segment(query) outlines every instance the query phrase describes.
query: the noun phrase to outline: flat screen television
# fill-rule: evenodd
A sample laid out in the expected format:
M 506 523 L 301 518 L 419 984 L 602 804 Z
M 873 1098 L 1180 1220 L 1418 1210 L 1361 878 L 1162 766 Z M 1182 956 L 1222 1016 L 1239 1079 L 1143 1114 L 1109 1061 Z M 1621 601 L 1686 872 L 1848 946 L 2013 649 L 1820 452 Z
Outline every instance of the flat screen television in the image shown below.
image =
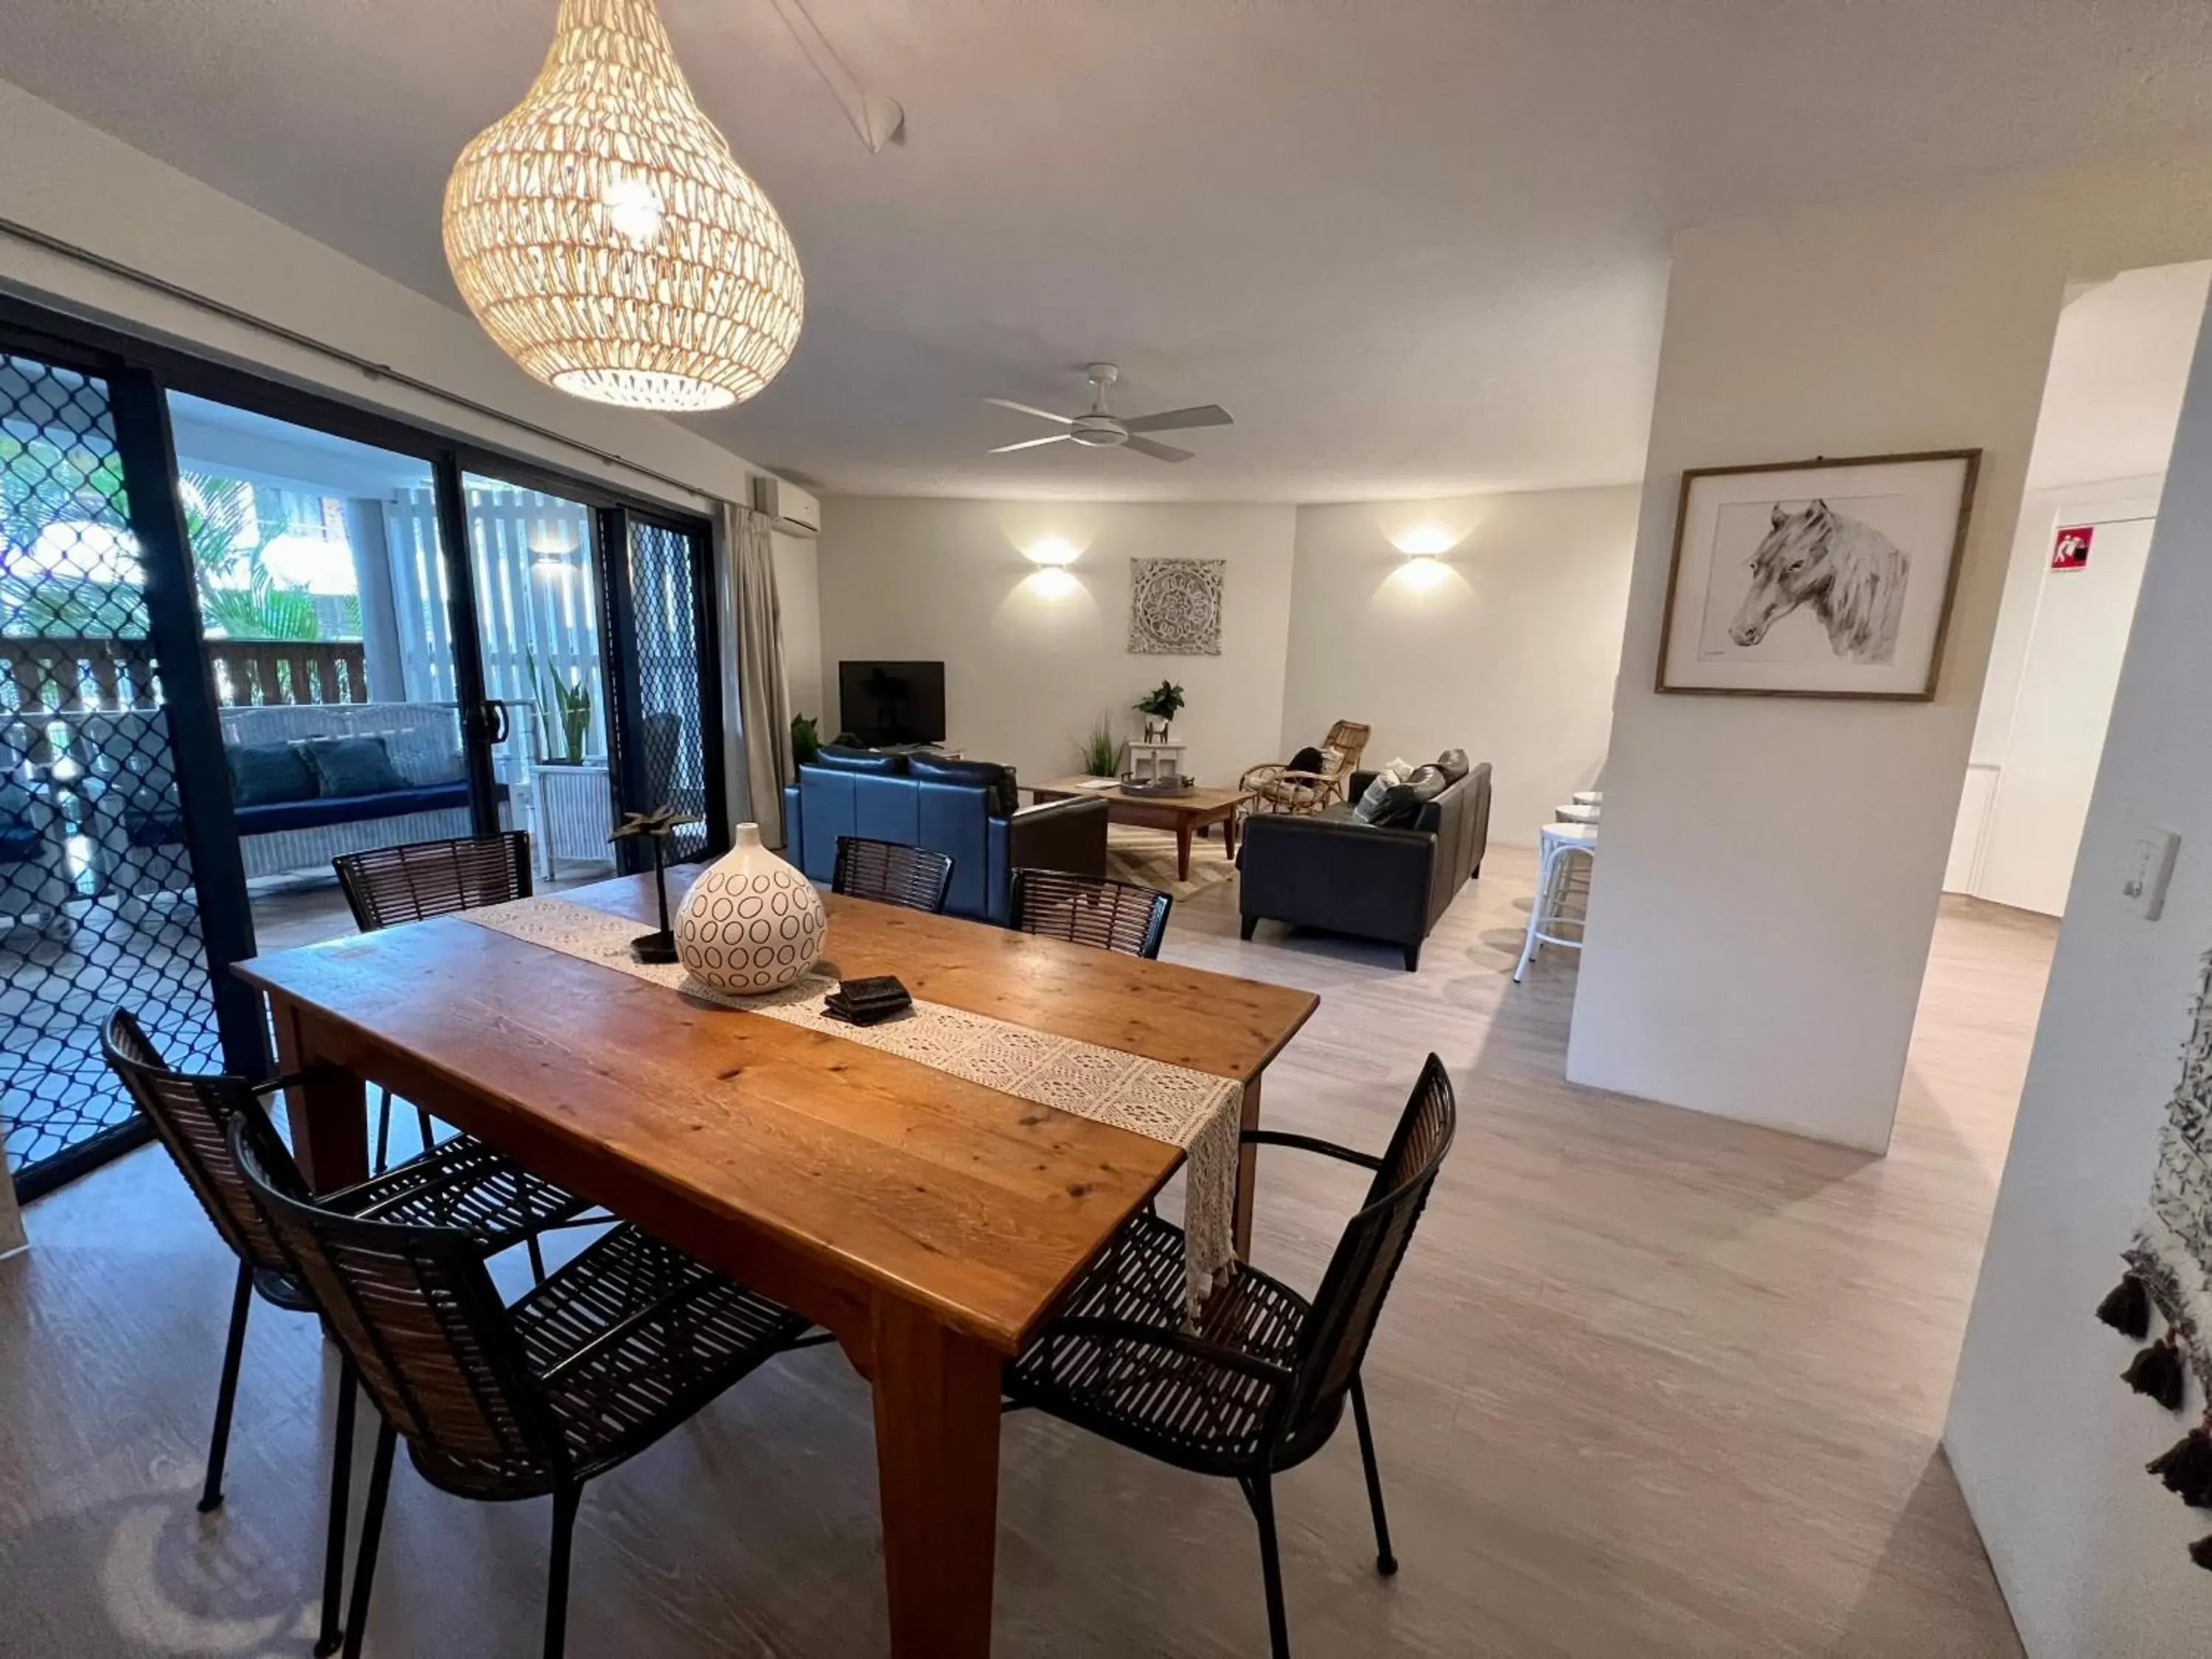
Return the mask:
M 840 731 L 868 747 L 941 743 L 946 735 L 943 662 L 861 660 L 839 663 Z

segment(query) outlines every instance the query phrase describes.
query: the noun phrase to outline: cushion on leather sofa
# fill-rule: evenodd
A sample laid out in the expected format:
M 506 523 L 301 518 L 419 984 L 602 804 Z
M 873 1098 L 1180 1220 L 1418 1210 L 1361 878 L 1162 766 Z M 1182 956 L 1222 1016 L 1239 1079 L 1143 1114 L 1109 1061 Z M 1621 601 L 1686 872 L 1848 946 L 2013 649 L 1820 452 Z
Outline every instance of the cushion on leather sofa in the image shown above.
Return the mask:
M 902 777 L 908 774 L 908 757 L 902 753 L 882 753 L 872 750 L 830 745 L 822 746 L 811 763 L 830 770 Z
M 1019 808 L 1014 769 L 995 763 L 948 759 L 918 754 L 908 757 L 907 775 L 919 781 L 964 785 L 983 788 L 987 793 L 990 817 L 1009 817 Z

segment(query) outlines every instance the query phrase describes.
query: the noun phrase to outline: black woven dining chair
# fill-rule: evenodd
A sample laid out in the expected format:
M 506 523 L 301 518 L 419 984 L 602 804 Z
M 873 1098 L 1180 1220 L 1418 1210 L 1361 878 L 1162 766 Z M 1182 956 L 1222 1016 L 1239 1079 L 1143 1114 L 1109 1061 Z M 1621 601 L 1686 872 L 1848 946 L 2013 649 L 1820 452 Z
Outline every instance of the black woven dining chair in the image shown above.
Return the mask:
M 147 1119 L 239 1264 L 199 1511 L 219 1508 L 246 1333 L 254 1296 L 288 1311 L 316 1312 L 316 1299 L 298 1279 L 237 1166 L 229 1136 L 234 1124 L 254 1146 L 267 1179 L 303 1196 L 307 1186 L 261 1105 L 259 1097 L 298 1079 L 284 1077 L 258 1085 L 228 1074 L 188 1074 L 172 1070 L 130 1012 L 112 1010 L 100 1031 L 103 1056 L 132 1101 Z M 479 1141 L 455 1139 L 321 1200 L 336 1210 L 459 1229 L 481 1259 L 535 1239 L 538 1232 L 583 1213 L 583 1201 L 515 1166 Z M 321 1632 L 316 1652 L 335 1652 L 354 1409 L 350 1368 L 339 1386 Z
M 871 900 L 928 913 L 942 913 L 953 873 L 954 860 L 942 852 L 898 842 L 858 836 L 840 836 L 831 883 L 832 893 Z
M 544 1654 L 559 1659 L 563 1650 L 572 1535 L 583 1485 L 648 1447 L 799 1336 L 808 1322 L 625 1223 L 617 1226 L 509 1308 L 501 1304 L 469 1233 L 343 1213 L 283 1188 L 241 1121 L 232 1128 L 234 1153 L 272 1233 L 321 1307 L 326 1325 L 382 1418 L 343 1632 L 344 1655 L 357 1659 L 363 1640 L 397 1441 L 404 1437 L 416 1468 L 434 1486 L 484 1502 L 554 1498 Z
M 1014 929 L 1151 959 L 1158 958 L 1173 902 L 1170 894 L 1139 884 L 1066 872 L 1024 868 L 1013 872 L 1008 925 Z
M 343 854 L 333 860 L 333 867 L 357 927 L 362 933 L 532 896 L 529 834 L 520 830 L 492 835 L 430 840 Z M 372 1171 L 387 1168 L 392 1100 L 389 1090 L 372 1085 L 377 1096 Z M 415 1109 L 422 1144 L 427 1149 L 434 1139 L 432 1115 L 419 1106 Z
M 1185 1320 L 1183 1233 L 1147 1210 L 1134 1215 L 1004 1377 L 1009 1409 L 1033 1407 L 1181 1468 L 1237 1480 L 1258 1523 L 1273 1656 L 1289 1658 L 1272 1480 L 1327 1445 L 1349 1399 L 1359 1440 L 1382 1574 L 1396 1572 L 1360 1369 L 1370 1337 L 1456 1127 L 1454 1090 L 1441 1060 L 1430 1054 L 1386 1152 L 1380 1158 L 1311 1137 L 1268 1131 L 1244 1131 L 1244 1144 L 1294 1147 L 1375 1170 L 1364 1204 L 1346 1225 L 1313 1300 L 1242 1262 L 1194 1322 Z

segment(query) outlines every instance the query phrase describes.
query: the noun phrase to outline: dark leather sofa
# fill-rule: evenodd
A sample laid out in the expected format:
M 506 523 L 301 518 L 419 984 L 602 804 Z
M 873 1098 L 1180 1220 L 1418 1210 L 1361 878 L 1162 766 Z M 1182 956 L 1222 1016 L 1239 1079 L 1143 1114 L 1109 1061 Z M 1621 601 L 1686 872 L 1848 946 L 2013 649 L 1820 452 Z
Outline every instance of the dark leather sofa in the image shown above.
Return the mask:
M 1418 968 L 1423 941 L 1468 879 L 1478 874 L 1486 846 L 1492 768 L 1486 761 L 1424 806 L 1412 828 L 1380 828 L 1358 821 L 1347 804 L 1310 816 L 1254 814 L 1243 824 L 1241 873 L 1242 936 L 1249 940 L 1262 918 L 1400 945 L 1408 972 Z M 1356 802 L 1375 775 L 1354 773 L 1349 794 Z
M 1108 810 L 1103 799 L 1067 799 L 1019 808 L 1012 770 L 994 763 L 948 760 L 931 756 L 825 746 L 785 791 L 786 855 L 817 882 L 832 878 L 839 836 L 860 836 L 927 848 L 951 855 L 954 863 L 946 913 L 1002 923 L 1008 918 L 1012 871 L 1023 866 L 1097 876 L 1104 874 Z

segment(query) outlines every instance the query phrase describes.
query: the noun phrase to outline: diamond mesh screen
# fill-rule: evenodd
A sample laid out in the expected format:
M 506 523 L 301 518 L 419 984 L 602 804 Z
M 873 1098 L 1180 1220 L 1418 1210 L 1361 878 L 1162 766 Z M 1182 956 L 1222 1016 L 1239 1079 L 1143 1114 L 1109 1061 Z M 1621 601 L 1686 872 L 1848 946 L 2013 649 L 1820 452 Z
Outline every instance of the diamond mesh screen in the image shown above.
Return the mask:
M 219 1047 L 161 690 L 148 641 L 148 617 L 106 385 L 99 380 L 33 360 L 0 355 L 0 1141 L 21 1189 L 42 1190 L 57 1158 L 95 1153 L 100 1139 L 128 1125 L 134 1110 L 100 1062 L 95 1027 L 106 1007 L 120 1001 L 136 1012 L 174 1065 L 218 1067 Z
M 700 857 L 708 846 L 706 765 L 701 695 L 701 644 L 696 624 L 694 544 L 690 536 L 632 520 L 629 556 L 640 685 L 638 705 L 647 799 L 634 804 L 638 810 L 652 810 L 665 803 L 702 821 L 677 830 L 668 850 L 671 862 Z

